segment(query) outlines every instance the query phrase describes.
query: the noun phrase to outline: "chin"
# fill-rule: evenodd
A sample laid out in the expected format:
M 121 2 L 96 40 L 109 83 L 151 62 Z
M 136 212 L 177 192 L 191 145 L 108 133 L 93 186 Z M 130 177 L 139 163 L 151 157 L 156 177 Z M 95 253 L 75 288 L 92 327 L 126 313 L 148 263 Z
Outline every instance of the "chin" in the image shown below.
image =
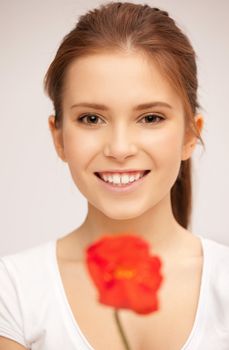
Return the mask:
M 147 208 L 140 210 L 140 208 L 134 208 L 136 209 L 126 206 L 124 209 L 123 206 L 119 206 L 119 208 L 111 208 L 111 210 L 107 210 L 107 208 L 99 209 L 105 216 L 113 220 L 129 220 L 134 219 L 138 217 L 148 210 L 147 209 Z

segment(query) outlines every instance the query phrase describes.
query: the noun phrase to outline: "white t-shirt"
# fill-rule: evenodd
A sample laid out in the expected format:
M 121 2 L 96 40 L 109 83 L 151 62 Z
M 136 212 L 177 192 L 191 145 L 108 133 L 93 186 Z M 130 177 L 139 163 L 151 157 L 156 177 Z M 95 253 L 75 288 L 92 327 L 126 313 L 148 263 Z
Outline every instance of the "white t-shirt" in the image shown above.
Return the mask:
M 81 331 L 74 317 L 67 299 L 58 268 L 56 253 L 56 239 L 15 254 L 8 255 L 0 259 L 0 335 L 13 339 L 28 349 L 37 350 L 55 350 L 59 349 L 76 350 L 94 350 Z M 196 316 L 192 330 L 181 350 L 229 350 L 229 247 L 209 239 L 198 236 L 201 240 L 203 251 L 203 268 L 199 300 Z

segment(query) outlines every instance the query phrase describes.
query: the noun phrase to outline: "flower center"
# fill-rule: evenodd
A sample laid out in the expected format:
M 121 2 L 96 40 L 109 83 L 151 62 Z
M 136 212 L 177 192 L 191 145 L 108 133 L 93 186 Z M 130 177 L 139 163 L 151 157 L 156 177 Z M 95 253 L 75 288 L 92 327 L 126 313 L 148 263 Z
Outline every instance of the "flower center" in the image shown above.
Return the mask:
M 135 271 L 130 269 L 119 267 L 118 267 L 115 272 L 114 274 L 115 278 L 120 279 L 130 279 L 134 277 L 135 275 Z

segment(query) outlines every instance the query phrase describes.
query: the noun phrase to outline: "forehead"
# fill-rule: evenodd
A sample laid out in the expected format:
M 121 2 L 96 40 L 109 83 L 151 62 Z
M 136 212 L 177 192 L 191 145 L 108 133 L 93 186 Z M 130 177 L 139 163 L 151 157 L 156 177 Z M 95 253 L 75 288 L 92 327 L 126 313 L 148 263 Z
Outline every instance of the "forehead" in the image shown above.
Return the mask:
M 124 105 L 132 103 L 136 106 L 136 102 L 151 100 L 163 101 L 173 105 L 177 108 L 182 108 L 181 100 L 175 90 L 168 81 L 167 77 L 163 74 L 154 60 L 141 54 L 133 53 L 105 53 L 101 54 L 95 54 L 84 57 L 78 58 L 71 63 L 66 72 L 64 88 L 64 99 L 71 103 L 76 101 L 93 99 L 93 102 L 102 102 L 106 101 L 117 106 L 120 104 Z

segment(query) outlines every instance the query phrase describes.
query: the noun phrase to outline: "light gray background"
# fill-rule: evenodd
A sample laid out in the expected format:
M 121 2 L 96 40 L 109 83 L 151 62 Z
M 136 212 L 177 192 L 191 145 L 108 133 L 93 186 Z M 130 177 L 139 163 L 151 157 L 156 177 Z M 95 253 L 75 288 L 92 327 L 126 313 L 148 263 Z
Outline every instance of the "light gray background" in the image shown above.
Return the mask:
M 103 1 L 43 0 L 0 0 L 0 41 L 1 45 L 0 64 L 0 171 L 0 255 L 12 253 L 66 234 L 81 224 L 86 215 L 87 203 L 74 184 L 67 166 L 56 155 L 48 127 L 48 117 L 52 110 L 52 104 L 43 93 L 42 80 L 63 36 L 71 30 L 77 20 L 78 16 L 104 2 Z M 229 1 L 225 0 L 216 1 L 210 0 L 156 0 L 142 2 L 168 10 L 180 26 L 189 36 L 198 56 L 199 80 L 200 85 L 199 94 L 205 120 L 203 136 L 206 147 L 206 153 L 198 144 L 194 157 L 194 195 L 192 231 L 205 237 L 211 238 L 229 245 L 228 201 L 229 195 L 229 159 L 228 155 L 229 145 L 229 109 L 228 105 L 229 63 L 229 23 L 228 19 Z M 142 1 L 132 1 L 137 3 Z

